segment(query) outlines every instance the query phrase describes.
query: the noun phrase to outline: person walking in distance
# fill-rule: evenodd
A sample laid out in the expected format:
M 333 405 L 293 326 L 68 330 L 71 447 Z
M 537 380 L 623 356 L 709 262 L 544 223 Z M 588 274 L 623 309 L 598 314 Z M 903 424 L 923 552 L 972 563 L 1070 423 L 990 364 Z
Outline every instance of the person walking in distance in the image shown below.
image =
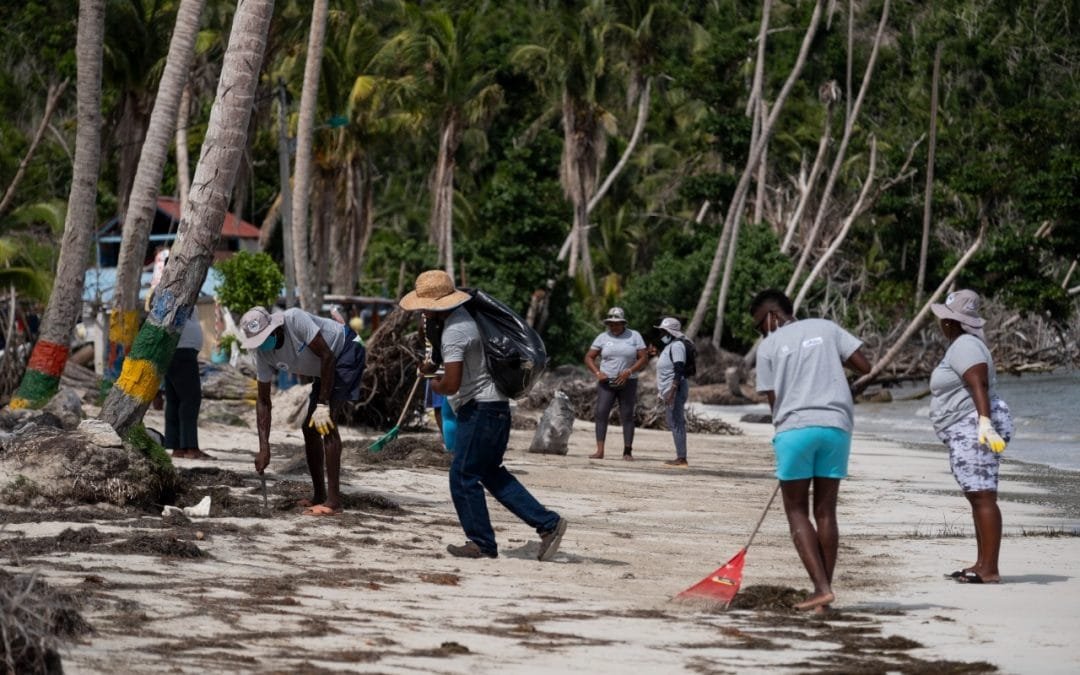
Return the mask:
M 435 374 L 438 364 L 427 361 L 420 366 L 423 373 L 435 375 L 431 378 L 432 390 L 448 398 L 457 420 L 449 478 L 451 496 L 467 541 L 462 545 L 449 545 L 446 550 L 453 556 L 465 558 L 497 558 L 498 549 L 485 498 L 484 489 L 512 513 L 537 531 L 540 538 L 538 560 L 548 561 L 556 554 L 568 522 L 538 501 L 503 465 L 510 432 L 510 408 L 508 398 L 498 390 L 487 367 L 479 328 L 464 305 L 471 295 L 456 288 L 450 276 L 442 270 L 429 270 L 416 277 L 415 288 L 400 300 L 400 306 L 407 311 L 422 311 L 426 322 L 440 337 L 436 351 L 442 358 L 443 374 Z
M 646 367 L 648 359 L 645 343 L 639 332 L 628 328 L 623 308 L 612 307 L 604 321 L 607 329 L 595 338 L 584 358 L 584 363 L 597 380 L 597 398 L 595 420 L 596 452 L 589 459 L 603 459 L 608 422 L 614 403 L 618 401 L 624 443 L 623 456 L 624 460 L 632 460 L 632 449 L 635 427 L 635 411 L 637 396 L 638 372 Z
M 656 363 L 657 389 L 658 395 L 665 406 L 666 422 L 672 433 L 676 454 L 676 458 L 663 462 L 669 467 L 688 468 L 685 408 L 689 391 L 689 384 L 686 373 L 687 349 L 683 341 L 685 335 L 681 330 L 681 322 L 673 317 L 665 317 L 656 328 L 661 331 L 660 340 L 663 346 Z
M 349 326 L 294 308 L 273 315 L 261 307 L 253 307 L 240 320 L 241 346 L 254 352 L 258 384 L 256 410 L 259 450 L 255 460 L 255 469 L 261 475 L 270 462 L 271 383 L 276 371 L 314 378 L 306 414 L 302 425 L 307 463 L 313 486 L 313 497 L 300 502 L 304 515 L 321 516 L 341 514 L 340 473 L 341 441 L 334 418 L 340 419 L 345 402 L 359 400 L 361 381 L 367 354 Z
M 765 338 L 757 348 L 756 363 L 757 391 L 767 395 L 776 431 L 773 442 L 784 507 L 795 547 L 815 589 L 808 599 L 795 605 L 795 609 L 822 611 L 836 599 L 831 585 L 838 554 L 839 533 L 836 512 L 840 481 L 846 477 L 853 425 L 853 398 L 844 367 L 866 375 L 872 367 L 860 350 L 861 341 L 831 321 L 820 319 L 796 320 L 790 299 L 783 292 L 770 288 L 753 297 L 749 309 L 755 329 Z M 814 499 L 812 523 L 810 517 L 809 498 L 812 489 Z

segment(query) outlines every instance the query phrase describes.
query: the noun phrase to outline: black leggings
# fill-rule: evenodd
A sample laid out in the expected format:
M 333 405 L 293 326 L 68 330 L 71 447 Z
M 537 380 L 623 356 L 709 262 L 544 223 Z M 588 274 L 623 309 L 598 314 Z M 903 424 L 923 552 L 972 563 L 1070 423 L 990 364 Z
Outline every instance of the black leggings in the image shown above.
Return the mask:
M 632 447 L 635 428 L 635 412 L 638 379 L 629 379 L 622 388 L 616 389 L 611 388 L 606 381 L 597 383 L 597 400 L 595 424 L 596 428 L 596 441 L 601 442 L 605 441 L 609 417 L 616 399 L 619 403 L 619 415 L 623 430 L 624 448 Z
M 198 417 L 201 405 L 201 384 L 196 349 L 183 348 L 176 349 L 171 363 L 165 377 L 165 447 L 171 449 L 198 449 Z

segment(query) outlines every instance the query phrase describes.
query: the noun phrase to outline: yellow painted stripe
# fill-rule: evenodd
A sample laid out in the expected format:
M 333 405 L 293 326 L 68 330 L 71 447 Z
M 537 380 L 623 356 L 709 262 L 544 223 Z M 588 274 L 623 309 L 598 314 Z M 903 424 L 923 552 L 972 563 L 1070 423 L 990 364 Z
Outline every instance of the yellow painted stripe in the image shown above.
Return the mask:
M 134 341 L 138 331 L 138 320 L 139 316 L 136 310 L 123 311 L 121 310 L 114 310 L 110 316 L 109 338 L 111 342 L 122 344 L 129 347 Z
M 13 397 L 8 404 L 11 409 L 26 409 L 30 407 L 30 401 L 26 399 L 18 397 Z
M 129 358 L 125 359 L 122 371 L 115 385 L 125 393 L 143 403 L 147 403 L 153 400 L 159 390 L 161 380 L 153 361 Z

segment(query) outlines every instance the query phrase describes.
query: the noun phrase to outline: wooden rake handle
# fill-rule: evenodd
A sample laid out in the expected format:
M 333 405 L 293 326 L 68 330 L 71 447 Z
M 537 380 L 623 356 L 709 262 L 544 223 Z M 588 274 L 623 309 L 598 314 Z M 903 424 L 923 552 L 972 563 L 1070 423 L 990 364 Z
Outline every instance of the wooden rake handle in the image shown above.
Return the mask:
M 425 378 L 421 372 L 415 381 L 403 407 L 402 411 L 394 427 L 399 427 L 410 409 L 411 404 L 419 384 Z
M 776 484 L 768 502 L 761 514 L 751 533 L 745 548 L 748 549 L 752 543 L 759 529 L 768 513 L 775 498 L 780 488 L 780 483 L 779 480 Z

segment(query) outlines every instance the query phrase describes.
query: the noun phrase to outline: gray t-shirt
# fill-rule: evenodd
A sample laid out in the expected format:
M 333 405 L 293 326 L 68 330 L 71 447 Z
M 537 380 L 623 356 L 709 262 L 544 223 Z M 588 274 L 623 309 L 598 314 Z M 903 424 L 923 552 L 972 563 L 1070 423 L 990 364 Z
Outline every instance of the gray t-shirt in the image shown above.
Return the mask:
M 192 349 L 201 350 L 203 343 L 203 331 L 196 312 L 193 311 L 192 314 L 185 323 L 181 331 L 180 337 L 176 349 Z
M 930 405 L 930 418 L 936 430 L 940 431 L 961 420 L 976 409 L 974 402 L 963 381 L 963 373 L 974 366 L 984 362 L 987 366 L 990 398 L 995 396 L 996 377 L 993 360 L 990 351 L 983 341 L 973 335 L 965 334 L 956 338 L 948 348 L 941 362 L 932 372 L 930 379 L 931 400 Z
M 444 325 L 440 343 L 444 363 L 459 362 L 463 364 L 462 379 L 457 393 L 448 397 L 452 409 L 456 412 L 471 400 L 485 402 L 509 400 L 497 388 L 487 368 L 481 336 L 474 319 L 463 306 L 459 306 L 449 316 Z
M 768 335 L 758 347 L 756 364 L 757 392 L 774 391 L 773 421 L 777 432 L 813 426 L 840 428 L 850 433 L 853 428 L 853 403 L 843 364 L 863 344 L 860 340 L 831 321 L 820 319 L 805 319 L 791 322 Z
M 602 373 L 610 378 L 616 377 L 621 372 L 630 368 L 637 360 L 637 350 L 645 350 L 646 346 L 642 337 L 636 330 L 624 329 L 622 333 L 618 336 L 606 331 L 597 336 L 590 346 L 590 350 L 598 350 L 600 356 L 599 367 Z M 633 373 L 630 378 L 637 378 L 639 374 Z
M 284 312 L 284 342 L 278 349 L 267 352 L 255 349 L 254 354 L 258 382 L 270 382 L 276 371 L 285 371 L 290 373 L 318 378 L 321 374 L 321 359 L 310 350 L 309 345 L 316 335 L 321 335 L 335 357 L 341 353 L 345 345 L 345 326 L 333 320 L 313 315 L 299 308 L 290 308 Z
M 656 366 L 657 386 L 658 396 L 663 399 L 674 384 L 675 374 L 674 363 L 679 362 L 686 363 L 686 348 L 682 340 L 672 339 L 661 352 L 657 360 Z

